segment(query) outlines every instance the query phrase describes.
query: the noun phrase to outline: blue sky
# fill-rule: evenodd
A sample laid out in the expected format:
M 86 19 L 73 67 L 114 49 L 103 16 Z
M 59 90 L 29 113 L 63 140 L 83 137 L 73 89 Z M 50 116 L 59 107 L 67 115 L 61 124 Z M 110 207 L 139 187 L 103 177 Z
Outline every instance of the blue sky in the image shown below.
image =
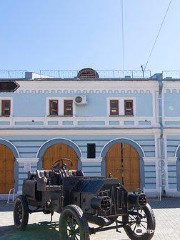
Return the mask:
M 15 0 L 0 0 L 0 69 L 23 69 L 28 70 L 51 69 L 81 69 L 85 67 L 91 67 L 100 70 L 122 69 L 121 14 L 121 0 Z M 125 69 L 140 69 L 140 65 L 146 63 L 147 59 L 161 22 L 170 0 L 124 0 L 125 55 Z M 174 0 L 172 4 L 164 26 L 149 64 L 147 68 L 155 71 L 180 69 L 180 0 Z

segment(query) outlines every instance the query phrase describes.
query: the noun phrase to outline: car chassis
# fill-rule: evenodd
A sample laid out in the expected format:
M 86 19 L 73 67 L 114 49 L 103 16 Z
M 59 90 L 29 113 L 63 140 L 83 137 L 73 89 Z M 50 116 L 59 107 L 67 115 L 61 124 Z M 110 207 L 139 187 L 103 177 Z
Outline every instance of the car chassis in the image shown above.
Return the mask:
M 155 229 L 155 216 L 150 206 L 147 202 L 146 195 L 139 189 L 135 192 L 132 193 L 127 191 L 119 181 L 111 176 L 109 178 L 99 177 L 85 177 L 82 171 L 72 170 L 73 164 L 71 160 L 66 158 L 64 158 L 55 162 L 52 167 L 52 170 L 38 170 L 34 173 L 28 173 L 28 178 L 23 181 L 22 194 L 16 198 L 14 206 L 14 222 L 16 227 L 21 230 L 25 230 L 28 223 L 29 214 L 37 212 L 42 212 L 46 214 L 51 214 L 51 219 L 54 212 L 60 213 L 59 226 L 60 239 L 63 240 L 72 239 L 89 240 L 91 234 L 114 229 L 118 232 L 123 228 L 130 239 L 137 240 L 149 240 L 153 237 Z M 98 225 L 98 227 L 89 227 L 88 223 L 92 223 Z M 122 220 L 117 219 L 122 216 Z

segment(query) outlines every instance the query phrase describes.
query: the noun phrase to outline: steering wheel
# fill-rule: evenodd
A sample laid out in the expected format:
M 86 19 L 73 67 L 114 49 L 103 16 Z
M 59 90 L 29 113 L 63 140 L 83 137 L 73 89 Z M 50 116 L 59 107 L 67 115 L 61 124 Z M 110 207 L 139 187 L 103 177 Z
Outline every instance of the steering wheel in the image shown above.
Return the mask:
M 52 168 L 52 170 L 57 171 L 68 170 L 68 171 L 72 169 L 73 165 L 72 160 L 71 160 L 67 158 L 63 158 L 61 159 L 60 159 L 53 163 Z M 67 164 L 64 162 L 68 161 L 69 163 L 67 168 Z

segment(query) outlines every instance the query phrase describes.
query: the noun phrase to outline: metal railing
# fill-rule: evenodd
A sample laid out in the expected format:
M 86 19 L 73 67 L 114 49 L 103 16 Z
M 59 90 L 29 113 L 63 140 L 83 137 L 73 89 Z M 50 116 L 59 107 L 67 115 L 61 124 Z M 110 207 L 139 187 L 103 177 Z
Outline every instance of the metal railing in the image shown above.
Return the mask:
M 152 77 L 154 73 L 153 73 L 149 70 L 146 71 L 138 70 L 98 70 L 96 71 L 99 75 L 99 78 L 104 79 L 147 79 Z M 59 79 L 57 78 L 64 79 L 77 79 L 78 74 L 79 70 L 40 70 L 35 72 L 34 72 L 36 76 L 35 78 L 54 78 Z M 26 77 L 26 71 L 28 74 L 28 71 L 24 70 L 0 70 L 0 79 L 25 79 Z M 169 79 L 167 80 L 174 79 L 180 79 L 180 70 L 171 70 L 167 71 L 161 71 L 163 79 Z
M 99 74 L 99 78 L 128 78 L 150 78 L 151 76 L 151 71 L 144 71 L 144 72 L 140 70 L 124 70 L 126 71 L 120 70 L 97 70 L 95 71 Z M 54 78 L 77 78 L 78 72 L 80 71 L 76 70 L 40 70 L 40 76 L 48 76 Z
M 26 70 L 0 70 L 0 78 L 3 79 L 16 79 L 25 78 L 25 74 Z
M 144 71 L 144 72 L 140 70 L 124 70 L 126 71 L 120 70 L 97 70 L 98 75 L 99 73 L 99 78 L 106 79 L 111 79 L 120 78 L 124 79 L 124 78 L 128 79 L 139 78 L 141 79 L 146 78 L 150 78 L 151 76 L 151 71 Z M 38 75 L 40 75 L 36 78 L 46 78 L 51 77 L 49 78 L 72 79 L 76 79 L 78 75 L 79 70 L 40 70 L 35 72 Z M 0 70 L 0 79 L 25 79 L 26 75 L 25 73 L 29 71 L 21 70 Z
M 163 71 L 162 74 L 163 72 L 163 79 L 180 79 L 180 71 L 178 70 L 171 70 L 167 71 Z

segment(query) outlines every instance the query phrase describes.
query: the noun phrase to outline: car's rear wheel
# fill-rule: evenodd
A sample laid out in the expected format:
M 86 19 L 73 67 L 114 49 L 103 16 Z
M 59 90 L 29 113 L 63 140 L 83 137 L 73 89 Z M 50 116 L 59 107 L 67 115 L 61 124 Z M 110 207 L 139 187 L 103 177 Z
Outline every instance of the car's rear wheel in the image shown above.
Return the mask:
M 24 231 L 26 227 L 28 223 L 29 215 L 29 211 L 27 198 L 23 195 L 21 195 L 17 197 L 14 204 L 14 213 L 13 211 L 14 219 L 14 223 L 17 229 Z
M 126 233 L 131 240 L 149 240 L 153 237 L 155 229 L 155 217 L 153 211 L 148 203 L 142 208 L 134 208 L 129 211 L 129 215 L 123 217 L 123 221 L 125 225 L 124 224 L 124 229 Z
M 88 223 L 82 211 L 78 206 L 74 205 L 69 205 L 65 207 L 60 216 L 59 225 L 60 239 L 63 240 L 73 239 L 76 240 L 90 240 L 89 228 Z

